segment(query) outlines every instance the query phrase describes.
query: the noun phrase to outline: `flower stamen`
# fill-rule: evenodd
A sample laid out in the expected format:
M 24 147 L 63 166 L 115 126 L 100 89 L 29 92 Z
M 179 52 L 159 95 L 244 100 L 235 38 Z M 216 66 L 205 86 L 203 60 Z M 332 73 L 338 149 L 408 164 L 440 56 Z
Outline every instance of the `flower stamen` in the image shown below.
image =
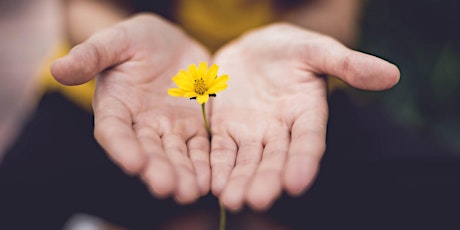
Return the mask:
M 204 78 L 199 78 L 201 79 L 196 79 L 194 83 L 194 88 L 196 93 L 202 95 L 208 90 L 207 87 L 207 86 L 204 80 L 202 79 Z

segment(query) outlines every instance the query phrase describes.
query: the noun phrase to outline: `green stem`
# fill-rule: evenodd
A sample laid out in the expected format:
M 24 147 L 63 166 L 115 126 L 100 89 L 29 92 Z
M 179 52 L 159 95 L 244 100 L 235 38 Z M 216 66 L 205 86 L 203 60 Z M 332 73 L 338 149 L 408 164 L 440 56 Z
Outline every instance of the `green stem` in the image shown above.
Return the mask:
M 226 211 L 224 206 L 219 202 L 220 212 L 220 219 L 219 230 L 225 230 L 226 228 Z M 202 109 L 202 113 L 205 125 L 208 135 L 209 138 L 211 138 L 211 132 L 208 121 L 207 120 L 205 105 L 205 103 L 204 103 L 202 104 L 201 105 Z
M 226 226 L 226 212 L 225 208 L 221 202 L 219 202 L 220 210 L 220 221 L 219 230 L 225 230 Z
M 203 103 L 202 105 L 201 103 L 202 109 L 202 113 L 205 125 L 208 135 L 208 137 L 211 137 L 211 132 L 207 119 L 205 108 L 205 103 Z

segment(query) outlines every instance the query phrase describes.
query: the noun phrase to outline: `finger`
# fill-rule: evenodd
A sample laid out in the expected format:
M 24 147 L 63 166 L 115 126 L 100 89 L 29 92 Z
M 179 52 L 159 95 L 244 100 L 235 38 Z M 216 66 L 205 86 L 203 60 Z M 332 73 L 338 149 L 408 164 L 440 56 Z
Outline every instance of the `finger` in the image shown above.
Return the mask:
M 192 137 L 187 143 L 189 154 L 189 156 L 195 170 L 196 175 L 200 192 L 201 195 L 205 195 L 209 192 L 210 186 L 211 175 L 209 155 L 210 143 L 205 133 L 204 135 L 200 136 Z
M 175 172 L 163 148 L 161 138 L 155 129 L 141 124 L 136 124 L 135 127 L 137 138 L 148 158 L 147 166 L 140 176 L 146 184 L 151 192 L 157 197 L 164 198 L 174 193 L 176 185 L 176 181 Z
M 299 195 L 303 193 L 313 181 L 317 172 L 320 160 L 325 150 L 325 146 L 327 114 L 327 108 L 322 108 L 318 106 L 317 110 L 312 110 L 301 115 L 293 124 L 291 132 L 291 142 L 289 146 L 288 155 L 285 166 L 285 171 L 283 177 L 283 184 L 289 194 L 294 195 Z
M 216 133 L 212 136 L 211 145 L 210 161 L 211 165 L 211 190 L 214 195 L 219 196 L 226 184 L 233 168 L 235 164 L 237 150 L 237 146 L 233 139 L 226 135 L 220 135 Z
M 360 52 L 351 50 L 346 47 L 335 40 L 331 39 L 323 39 L 323 44 L 311 43 L 305 48 L 308 50 L 306 59 L 304 60 L 315 69 L 313 71 L 319 74 L 325 74 L 332 75 L 341 79 L 354 87 L 367 90 L 382 90 L 390 88 L 396 84 L 399 80 L 400 73 L 398 68 L 393 64 L 374 56 Z
M 162 142 L 167 156 L 171 162 L 174 168 L 177 180 L 175 194 L 175 198 L 177 202 L 185 204 L 190 203 L 196 200 L 200 195 L 200 191 L 197 180 L 195 171 L 191 161 L 188 156 L 188 151 L 185 138 L 174 134 L 166 133 L 162 138 Z
M 57 81 L 65 85 L 76 85 L 85 83 L 93 78 L 102 71 L 108 68 L 119 64 L 128 59 L 132 55 L 129 51 L 130 42 L 123 27 L 118 26 L 100 31 L 81 44 L 76 46 L 65 56 L 55 61 L 51 67 L 51 73 Z
M 247 193 L 247 202 L 253 209 L 260 210 L 264 210 L 270 207 L 276 198 L 280 196 L 282 191 L 282 172 L 287 154 L 290 138 L 289 134 L 280 132 L 280 133 L 269 140 L 265 146 L 263 153 L 262 159 L 252 180 Z
M 142 170 L 147 159 L 140 146 L 131 125 L 132 121 L 131 116 L 126 108 L 119 101 L 112 99 L 107 99 L 94 105 L 95 122 L 94 135 L 99 144 L 103 147 L 109 156 L 128 173 L 133 174 L 139 173 Z
M 241 209 L 244 203 L 247 190 L 250 181 L 253 177 L 256 170 L 260 162 L 262 155 L 263 148 L 262 141 L 246 141 L 238 144 L 239 149 L 238 150 L 236 162 L 235 166 L 232 171 L 229 179 L 227 184 L 222 192 L 220 196 L 221 201 L 229 210 L 236 211 Z

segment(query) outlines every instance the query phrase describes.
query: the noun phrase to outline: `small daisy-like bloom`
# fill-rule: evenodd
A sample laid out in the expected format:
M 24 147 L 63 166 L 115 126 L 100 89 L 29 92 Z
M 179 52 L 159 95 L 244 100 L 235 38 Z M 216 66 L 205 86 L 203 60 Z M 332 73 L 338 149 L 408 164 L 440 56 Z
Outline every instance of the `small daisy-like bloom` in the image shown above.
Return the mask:
M 216 93 L 223 90 L 227 88 L 228 75 L 225 74 L 217 77 L 218 67 L 216 64 L 211 65 L 208 70 L 206 62 L 200 62 L 198 69 L 195 64 L 191 64 L 188 68 L 189 71 L 181 70 L 172 79 L 179 88 L 170 88 L 167 93 L 172 96 L 189 98 L 192 99 L 196 99 L 198 103 L 203 104 L 208 101 L 210 96 L 216 96 Z

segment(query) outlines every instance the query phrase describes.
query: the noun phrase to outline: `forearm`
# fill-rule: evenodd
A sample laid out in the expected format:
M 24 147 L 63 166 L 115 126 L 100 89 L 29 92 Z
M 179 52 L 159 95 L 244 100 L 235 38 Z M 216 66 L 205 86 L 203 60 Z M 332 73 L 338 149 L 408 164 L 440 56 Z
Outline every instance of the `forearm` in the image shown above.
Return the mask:
M 346 1 L 342 0 L 317 0 L 300 7 L 298 7 L 285 13 L 281 18 L 285 20 L 306 28 L 326 34 L 335 38 L 346 45 L 351 47 L 356 46 L 359 38 L 359 27 L 364 0 L 350 0 Z

